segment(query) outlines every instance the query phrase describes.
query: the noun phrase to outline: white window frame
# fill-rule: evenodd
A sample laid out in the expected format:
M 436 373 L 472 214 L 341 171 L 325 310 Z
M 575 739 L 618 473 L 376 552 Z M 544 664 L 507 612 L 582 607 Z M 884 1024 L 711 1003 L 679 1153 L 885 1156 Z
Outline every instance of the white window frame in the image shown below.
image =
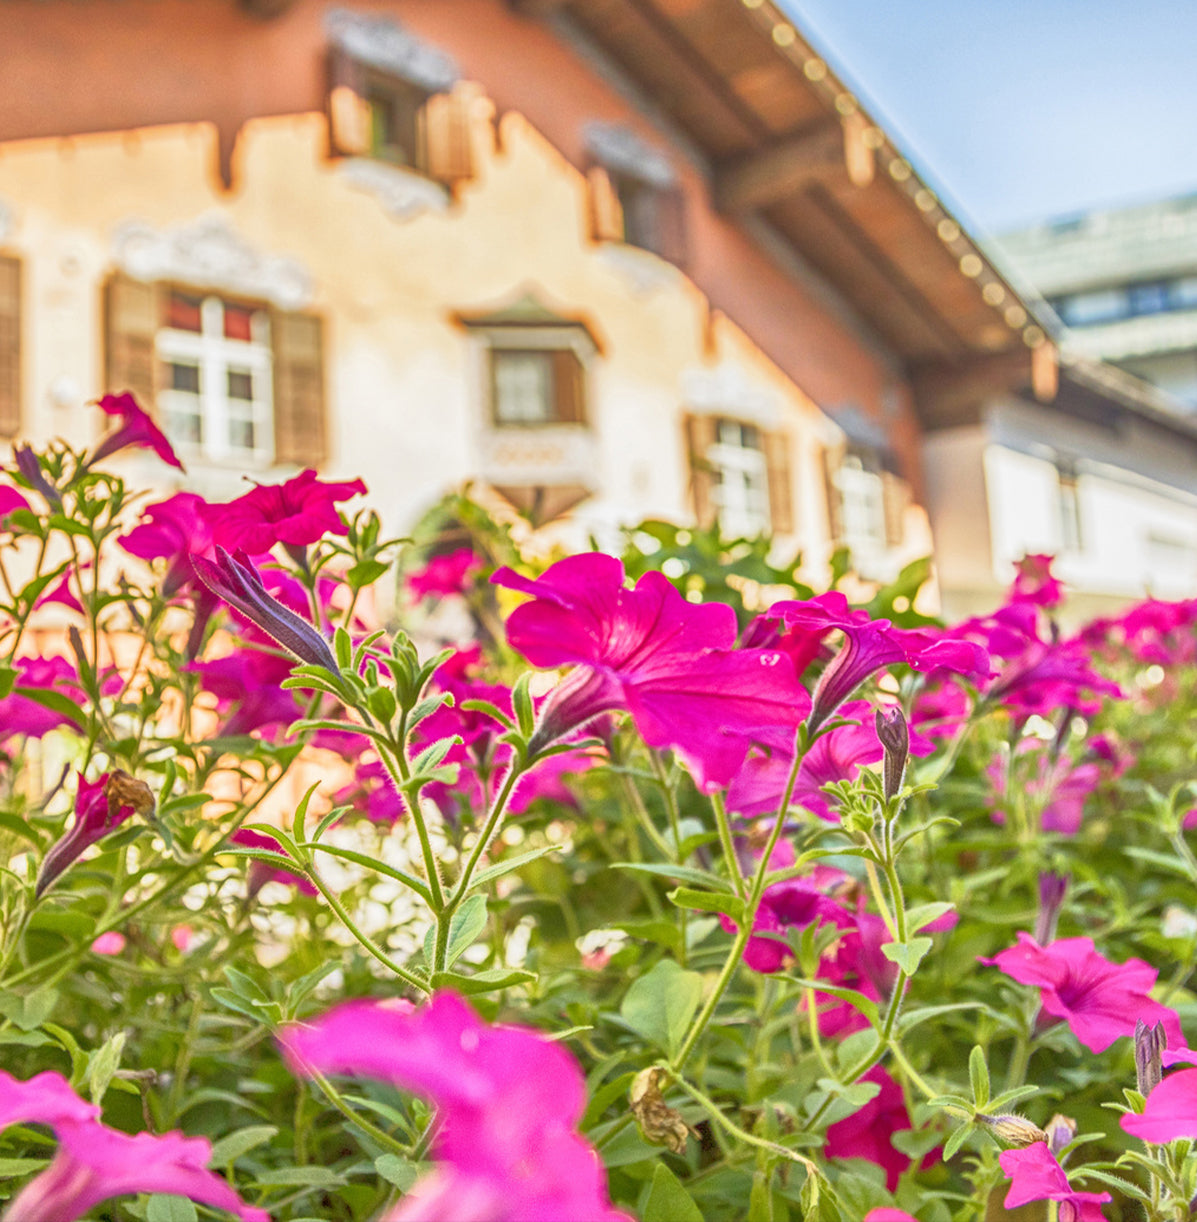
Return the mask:
M 883 481 L 880 472 L 869 469 L 859 455 L 850 452 L 845 454 L 834 477 L 840 497 L 841 529 L 842 541 L 854 555 L 861 554 L 868 556 L 884 551 L 887 547 L 884 493 Z
M 752 537 L 770 530 L 772 523 L 767 460 L 763 444 L 762 429 L 753 422 L 720 415 L 716 420 L 716 442 L 708 447 L 706 459 L 716 478 L 711 489 L 711 497 L 722 532 L 737 537 Z M 745 428 L 755 429 L 758 440 L 757 446 L 745 445 L 743 439 Z M 725 436 L 725 431 L 739 430 L 739 440 Z
M 254 309 L 250 341 L 229 339 L 224 336 L 224 299 L 218 295 L 197 293 L 182 286 L 166 285 L 163 289 L 201 296 L 201 330 L 197 332 L 161 327 L 155 335 L 155 355 L 162 364 L 183 363 L 196 364 L 200 372 L 199 396 L 164 386 L 158 396 L 165 431 L 170 438 L 170 415 L 194 415 L 197 398 L 202 428 L 199 446 L 185 440 L 175 443 L 183 455 L 218 463 L 271 464 L 274 454 L 273 419 L 273 359 L 268 313 L 264 306 L 232 300 L 230 304 Z M 248 402 L 254 434 L 253 448 L 234 446 L 230 438 L 230 424 L 242 414 L 235 411 L 227 389 L 229 371 L 250 372 L 253 396 Z
M 488 427 L 496 430 L 561 428 L 590 429 L 593 417 L 593 391 L 590 374 L 595 345 L 582 327 L 571 323 L 562 325 L 477 327 L 484 348 Z M 504 352 L 526 353 L 530 355 L 550 356 L 554 351 L 571 350 L 580 364 L 582 372 L 583 421 L 560 421 L 552 415 L 554 405 L 551 401 L 553 390 L 551 374 L 546 381 L 546 392 L 551 400 L 545 404 L 547 414 L 543 416 L 504 419 L 500 416 L 493 354 Z

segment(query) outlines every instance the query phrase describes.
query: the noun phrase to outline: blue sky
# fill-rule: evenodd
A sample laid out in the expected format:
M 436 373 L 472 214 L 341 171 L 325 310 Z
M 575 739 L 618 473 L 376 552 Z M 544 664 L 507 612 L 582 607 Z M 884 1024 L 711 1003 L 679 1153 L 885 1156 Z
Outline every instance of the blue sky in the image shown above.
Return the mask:
M 803 31 L 909 154 L 918 169 L 980 236 L 1048 217 L 1057 217 L 1095 207 L 1114 206 L 1197 190 L 1197 0 L 779 0 Z

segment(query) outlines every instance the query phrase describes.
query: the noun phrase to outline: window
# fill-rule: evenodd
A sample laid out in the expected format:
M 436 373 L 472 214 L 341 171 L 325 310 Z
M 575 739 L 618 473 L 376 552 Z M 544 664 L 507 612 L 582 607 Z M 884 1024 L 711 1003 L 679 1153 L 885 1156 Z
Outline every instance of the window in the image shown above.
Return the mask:
M 319 465 L 326 453 L 323 378 L 323 328 L 320 318 L 203 289 L 138 281 L 119 273 L 110 279 L 105 289 L 107 391 L 130 391 L 153 414 L 184 459 L 260 466 L 272 463 Z
M 585 423 L 585 401 L 584 370 L 578 353 L 570 347 L 528 348 L 493 346 L 493 336 L 489 355 L 491 376 L 492 418 L 495 425 L 502 427 Z
M 824 452 L 829 528 L 832 542 L 844 545 L 867 565 L 870 558 L 902 543 L 905 535 L 905 514 L 911 497 L 908 482 L 893 467 L 897 464 L 888 451 L 856 442 L 843 449 L 833 448 Z
M 1080 552 L 1084 546 L 1083 523 L 1078 474 L 1075 463 L 1067 459 L 1058 459 L 1056 465 L 1058 526 L 1061 551 Z
M 0 436 L 14 436 L 21 430 L 21 264 L 18 258 L 0 255 Z
M 794 524 L 788 437 L 784 432 L 762 429 L 758 425 L 731 417 L 695 414 L 684 417 L 690 468 L 690 482 L 696 519 L 702 527 L 717 522 L 724 533 L 733 536 L 752 536 L 762 533 L 793 534 Z
M 678 266 L 686 265 L 685 198 L 669 161 L 630 130 L 618 125 L 590 124 L 585 135 L 594 163 L 588 173 L 592 237 L 599 242 L 618 242 L 651 252 Z
M 155 352 L 164 372 L 157 401 L 163 429 L 182 454 L 216 460 L 247 459 L 260 463 L 271 458 L 272 401 L 270 327 L 268 312 L 261 306 L 170 288 L 164 294 L 164 322 L 155 339 Z
M 455 63 L 440 50 L 417 39 L 392 19 L 333 9 L 325 20 L 330 39 L 328 113 L 331 152 L 334 156 L 372 158 L 419 173 L 448 185 L 474 176 L 471 108 L 475 95 L 467 88 L 457 86 L 458 72 Z

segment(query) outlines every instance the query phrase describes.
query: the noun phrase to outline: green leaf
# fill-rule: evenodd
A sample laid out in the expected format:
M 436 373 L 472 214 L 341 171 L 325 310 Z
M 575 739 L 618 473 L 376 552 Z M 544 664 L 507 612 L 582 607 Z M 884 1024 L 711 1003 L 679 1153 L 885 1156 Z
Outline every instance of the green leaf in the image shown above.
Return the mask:
M 466 899 L 453 917 L 450 926 L 446 962 L 446 967 L 451 967 L 466 949 L 472 945 L 487 924 L 487 897 L 480 894 L 473 894 Z
M 77 702 L 58 692 L 39 688 L 15 687 L 14 690 L 17 695 L 27 698 L 62 716 L 80 730 L 86 726 L 87 719 Z
M 536 974 L 530 971 L 519 969 L 492 968 L 468 976 L 455 972 L 438 972 L 433 974 L 431 982 L 433 988 L 450 988 L 464 995 L 478 995 L 536 981 Z
M 96 1105 L 101 1102 L 116 1071 L 119 1067 L 127 1035 L 122 1031 L 113 1036 L 98 1050 L 91 1055 L 86 1076 L 91 1102 Z
M 703 1222 L 703 1216 L 693 1199 L 670 1169 L 661 1161 L 654 1166 L 652 1182 L 641 1217 L 643 1222 Z
M 397 709 L 397 701 L 394 693 L 389 687 L 378 687 L 369 692 L 368 699 L 369 707 L 375 718 L 383 724 L 388 725 L 394 717 Z
M 512 702 L 521 734 L 526 740 L 532 736 L 535 722 L 533 704 L 529 689 L 532 671 L 525 671 L 517 681 L 512 690 Z
M 195 1206 L 187 1197 L 155 1193 L 149 1197 L 145 1213 L 146 1222 L 197 1222 L 198 1215 Z
M 838 998 L 847 1002 L 864 1015 L 873 1028 L 879 1028 L 881 1023 L 880 1011 L 876 1003 L 872 999 L 861 993 L 843 986 L 832 985 L 822 980 L 799 977 L 789 977 L 801 985 Z
M 962 1125 L 951 1134 L 945 1143 L 942 1158 L 946 1164 L 959 1150 L 964 1142 L 973 1131 L 973 1126 L 970 1122 Z
M 742 900 L 732 895 L 679 887 L 668 893 L 669 900 L 680 908 L 725 914 L 738 925 L 743 922 L 744 905 Z
M 46 986 L 23 995 L 7 992 L 0 995 L 0 1014 L 9 1019 L 22 1031 L 31 1031 L 41 1026 L 51 1015 L 57 1003 L 59 994 L 53 987 Z
M 409 1191 L 421 1173 L 419 1164 L 407 1161 L 394 1154 L 387 1153 L 374 1159 L 374 1167 L 379 1176 L 405 1193 Z
M 219 986 L 209 988 L 209 993 L 214 1000 L 223 1007 L 248 1018 L 256 1024 L 261 1024 L 263 1016 L 261 1012 L 254 1008 L 252 1004 L 243 1000 L 232 989 Z
M 482 699 L 468 699 L 462 701 L 460 707 L 464 711 L 480 712 L 498 722 L 506 729 L 510 730 L 515 728 L 515 722 L 493 703 Z
M 427 903 L 431 903 L 431 893 L 423 881 L 399 869 L 368 855 L 349 849 L 312 840 L 304 842 L 303 848 L 316 850 L 365 867 L 375 872 L 400 882 L 418 894 Z M 294 869 L 294 862 L 290 862 L 290 868 Z
M 710 890 L 731 893 L 733 889 L 728 881 L 716 875 L 695 868 L 665 863 L 647 863 L 617 862 L 612 864 L 613 868 L 628 870 L 664 877 L 682 882 L 689 882 Z
M 677 1052 L 701 1000 L 702 978 L 698 973 L 685 970 L 672 960 L 664 959 L 659 962 L 645 975 L 636 980 L 626 993 L 620 1008 L 620 1014 L 626 1024 L 671 1056 Z
M 955 904 L 950 902 L 938 902 L 920 905 L 907 910 L 907 928 L 910 933 L 915 933 L 955 908 Z
M 932 938 L 923 936 L 911 938 L 905 943 L 894 942 L 881 945 L 881 951 L 885 957 L 896 964 L 908 976 L 913 976 L 920 962 L 932 946 Z
M 257 983 L 245 973 L 231 966 L 225 966 L 224 973 L 229 984 L 237 995 L 241 998 L 252 1002 L 257 1001 L 268 1001 L 269 997 Z
M 991 1087 L 989 1073 L 983 1048 L 979 1045 L 975 1045 L 970 1052 L 969 1061 L 969 1074 L 975 1105 L 978 1110 L 984 1110 L 989 1103 Z
M 224 1166 L 232 1163 L 251 1150 L 275 1137 L 279 1130 L 273 1125 L 258 1125 L 244 1128 L 231 1133 L 213 1144 L 210 1162 L 212 1166 Z
M 355 591 L 363 588 L 372 584 L 387 572 L 389 565 L 382 561 L 370 559 L 363 559 L 352 566 L 345 572 L 345 579 Z
M 0 1158 L 0 1179 L 4 1179 L 24 1176 L 33 1171 L 40 1170 L 48 1165 L 49 1159 L 23 1158 Z
M 482 887 L 498 878 L 515 871 L 527 864 L 550 853 L 558 851 L 560 846 L 548 845 L 499 862 L 478 873 L 472 880 L 470 888 L 471 892 Z
M 333 1187 L 344 1183 L 343 1177 L 326 1167 L 310 1165 L 308 1166 L 293 1166 L 266 1170 L 261 1173 L 256 1182 L 256 1186 L 287 1186 Z
M 4 698 L 11 693 L 18 673 L 16 669 L 8 666 L 0 666 L 0 698 Z

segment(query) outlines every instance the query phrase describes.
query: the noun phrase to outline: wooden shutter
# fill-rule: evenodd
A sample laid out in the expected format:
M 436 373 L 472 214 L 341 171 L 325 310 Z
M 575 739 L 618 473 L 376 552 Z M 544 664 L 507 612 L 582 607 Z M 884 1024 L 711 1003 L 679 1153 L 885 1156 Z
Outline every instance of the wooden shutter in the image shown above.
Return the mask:
M 602 166 L 592 166 L 587 175 L 588 186 L 590 233 L 594 241 L 623 241 L 625 234 L 623 211 L 615 186 L 608 172 Z
M 584 370 L 576 353 L 571 349 L 558 349 L 551 352 L 552 370 L 553 418 L 556 422 L 583 424 L 586 420 Z
M 787 535 L 795 531 L 792 491 L 792 472 L 789 453 L 790 449 L 789 435 L 782 431 L 767 431 L 761 434 L 766 466 L 771 525 L 774 534 Z
M 887 545 L 893 547 L 902 544 L 905 532 L 905 512 L 910 500 L 910 489 L 907 481 L 895 473 L 884 469 L 881 474 L 885 535 Z
M 715 475 L 708 456 L 710 448 L 715 444 L 717 435 L 717 422 L 714 416 L 686 414 L 683 421 L 685 432 L 690 491 L 696 522 L 701 528 L 712 526 L 716 515 L 713 494 Z
M 838 483 L 838 473 L 842 463 L 845 451 L 844 446 L 825 446 L 822 456 L 830 541 L 834 544 L 843 538 L 843 502 Z
M 323 319 L 308 314 L 271 311 L 271 331 L 273 358 L 274 427 L 275 462 L 302 466 L 318 466 L 327 458 L 327 452 L 323 357 Z
M 656 253 L 678 267 L 685 268 L 688 258 L 685 194 L 679 185 L 657 190 L 655 203 L 657 214 L 656 220 L 657 242 Z
M 464 89 L 456 89 L 451 92 L 434 94 L 427 99 L 422 108 L 424 170 L 430 177 L 449 184 L 472 178 L 475 173 L 473 154 L 471 117 L 472 93 Z
M 12 437 L 21 430 L 21 263 L 16 257 L 0 255 L 0 435 Z
M 120 272 L 112 275 L 105 287 L 106 358 L 104 386 L 109 394 L 130 391 L 145 410 L 154 412 L 158 379 L 158 364 L 155 352 L 155 336 L 161 323 L 160 286 L 137 281 Z
M 333 46 L 329 54 L 329 86 L 328 109 L 330 152 L 332 156 L 365 156 L 371 153 L 373 123 L 370 105 L 365 97 L 364 76 L 360 62 L 341 48 Z

